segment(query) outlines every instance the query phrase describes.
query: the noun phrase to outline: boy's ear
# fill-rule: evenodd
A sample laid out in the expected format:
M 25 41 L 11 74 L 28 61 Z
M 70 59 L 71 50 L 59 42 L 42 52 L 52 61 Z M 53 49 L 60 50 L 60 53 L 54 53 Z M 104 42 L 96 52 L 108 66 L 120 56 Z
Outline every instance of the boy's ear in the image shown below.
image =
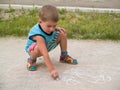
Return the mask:
M 39 24 L 43 21 L 39 18 L 38 21 Z

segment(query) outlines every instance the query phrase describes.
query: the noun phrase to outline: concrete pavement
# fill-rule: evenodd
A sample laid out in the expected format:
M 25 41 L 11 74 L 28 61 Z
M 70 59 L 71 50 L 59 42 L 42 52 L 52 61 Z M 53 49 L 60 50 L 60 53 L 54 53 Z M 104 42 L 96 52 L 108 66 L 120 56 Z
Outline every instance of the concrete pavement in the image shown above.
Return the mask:
M 80 40 L 68 40 L 68 51 L 70 55 L 78 59 L 78 65 L 74 65 L 61 63 L 59 61 L 59 55 L 60 51 L 58 46 L 56 49 L 49 53 L 53 63 L 54 64 L 57 71 L 59 72 L 60 76 L 60 80 L 56 81 L 51 78 L 44 62 L 43 58 L 39 58 L 37 62 L 38 67 L 37 71 L 28 71 L 26 68 L 26 60 L 28 56 L 24 51 L 24 47 L 26 42 L 26 38 L 21 37 L 23 38 L 0 38 L 0 90 L 120 90 L 120 60 L 119 55 L 120 57 L 120 41 L 108 41 Z
M 34 5 L 32 4 L 37 5 L 41 5 L 50 4 L 58 6 L 64 6 L 79 7 L 84 7 L 99 8 L 113 8 L 120 9 L 120 0 L 73 0 L 75 1 L 71 0 L 0 0 L 0 4 L 13 4 L 28 5 Z
M 51 56 L 52 61 L 60 75 L 60 80 L 56 81 L 51 78 L 44 62 L 43 58 L 38 58 L 38 59 L 37 63 L 38 67 L 37 71 L 31 72 L 26 70 L 26 60 L 28 56 L 24 51 L 24 47 L 26 42 L 26 38 L 0 38 L 0 67 L 1 65 L 0 72 L 0 90 L 120 90 L 120 57 L 119 59 L 120 53 L 120 41 L 105 41 L 83 40 L 68 40 L 68 50 L 70 55 L 78 59 L 79 64 L 78 65 L 74 65 L 59 63 L 59 55 L 60 51 L 58 47 L 50 53 L 50 58 Z M 105 8 L 115 8 L 120 9 L 120 0 L 74 0 L 74 4 L 72 0 L 20 0 L 0 0 L 0 4 L 20 4 L 29 5 L 34 4 L 38 5 L 51 4 L 58 6 L 88 7 Z

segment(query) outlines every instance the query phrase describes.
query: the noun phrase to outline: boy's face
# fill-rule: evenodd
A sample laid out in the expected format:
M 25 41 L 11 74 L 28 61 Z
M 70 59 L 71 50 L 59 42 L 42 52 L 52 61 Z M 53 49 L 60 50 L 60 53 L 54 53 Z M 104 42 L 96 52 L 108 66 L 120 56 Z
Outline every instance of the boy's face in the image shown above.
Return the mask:
M 39 20 L 39 23 L 44 31 L 48 34 L 50 34 L 55 30 L 57 23 L 58 22 L 50 21 L 52 20 L 48 21 L 45 21 Z

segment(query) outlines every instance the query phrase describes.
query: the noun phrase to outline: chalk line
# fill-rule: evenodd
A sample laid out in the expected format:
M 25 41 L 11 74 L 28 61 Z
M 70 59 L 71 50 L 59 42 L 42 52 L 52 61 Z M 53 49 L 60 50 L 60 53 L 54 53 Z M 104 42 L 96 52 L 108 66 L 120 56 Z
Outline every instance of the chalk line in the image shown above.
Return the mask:
M 69 84 L 77 85 L 84 82 L 89 83 L 99 84 L 103 83 L 110 82 L 113 78 L 114 77 L 118 75 L 120 75 L 120 68 L 118 67 L 112 67 L 114 66 L 108 67 L 102 65 L 100 66 L 94 66 L 90 65 L 92 66 L 82 67 L 78 67 L 72 68 L 63 72 L 62 77 L 61 81 L 62 79 L 67 84 L 71 85 Z

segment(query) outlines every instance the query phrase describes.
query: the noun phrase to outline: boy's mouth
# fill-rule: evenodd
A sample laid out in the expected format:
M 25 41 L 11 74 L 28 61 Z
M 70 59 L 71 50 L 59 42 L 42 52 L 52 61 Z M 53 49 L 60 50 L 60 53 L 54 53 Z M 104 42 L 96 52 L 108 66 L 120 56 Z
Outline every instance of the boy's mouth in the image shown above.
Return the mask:
M 50 34 L 54 31 L 47 31 L 47 34 Z

